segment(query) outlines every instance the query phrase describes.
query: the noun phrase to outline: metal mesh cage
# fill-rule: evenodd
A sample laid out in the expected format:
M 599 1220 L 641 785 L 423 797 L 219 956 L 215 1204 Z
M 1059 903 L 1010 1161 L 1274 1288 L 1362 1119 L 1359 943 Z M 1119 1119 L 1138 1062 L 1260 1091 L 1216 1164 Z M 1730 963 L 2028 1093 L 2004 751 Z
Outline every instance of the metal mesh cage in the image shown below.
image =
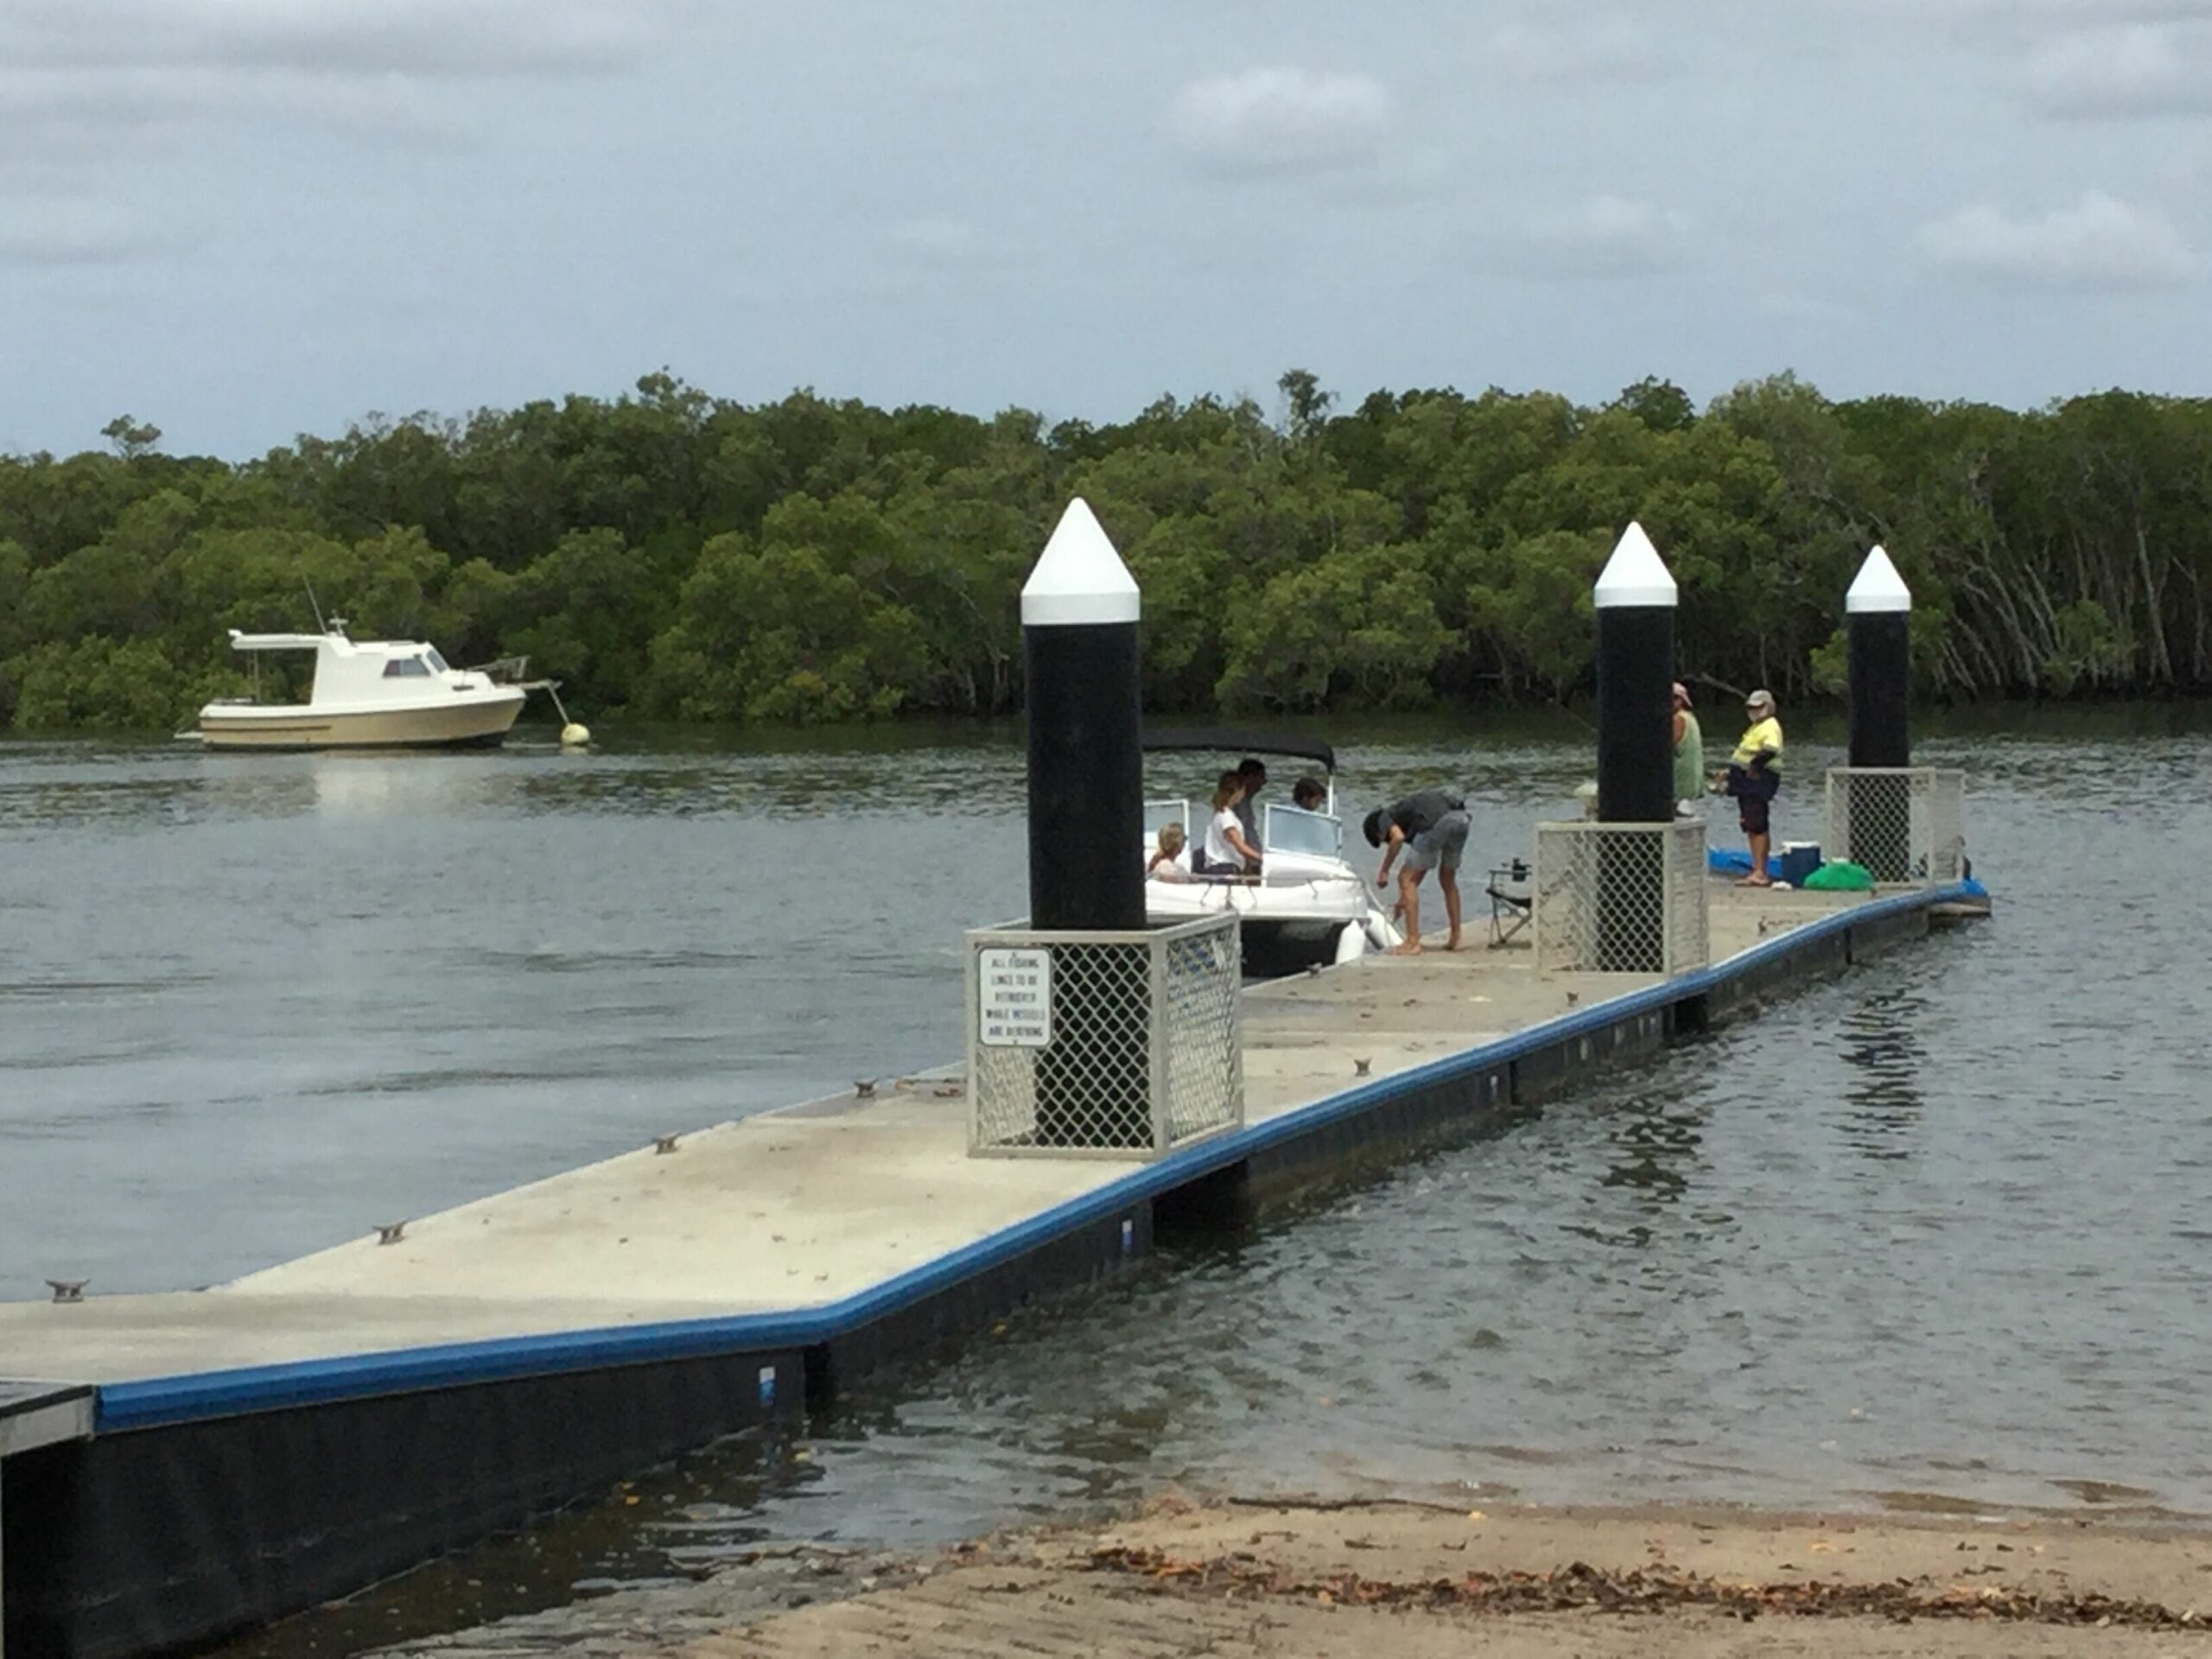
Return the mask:
M 967 935 L 970 1152 L 982 1154 L 1150 1157 L 1243 1122 L 1240 935 L 1236 916 L 1226 913 L 1169 927 L 1127 931 L 1046 931 L 1014 928 L 973 931 Z
M 1911 886 L 1957 880 L 1964 874 L 1963 772 L 1930 767 L 1875 768 L 1833 767 L 1826 777 L 1827 831 L 1822 856 L 1861 864 L 1879 886 Z
M 1581 822 L 1541 824 L 1537 827 L 1535 894 L 1537 966 L 1546 971 L 1674 974 L 1705 965 L 1708 958 L 1706 825 L 1694 818 L 1656 825 Z

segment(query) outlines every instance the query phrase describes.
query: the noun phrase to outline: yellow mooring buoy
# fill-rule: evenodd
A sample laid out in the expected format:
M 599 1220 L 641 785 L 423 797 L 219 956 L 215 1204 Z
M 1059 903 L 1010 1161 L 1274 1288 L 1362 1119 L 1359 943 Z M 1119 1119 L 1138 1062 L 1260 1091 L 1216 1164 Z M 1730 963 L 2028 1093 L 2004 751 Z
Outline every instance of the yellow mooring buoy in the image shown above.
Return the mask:
M 589 728 L 582 723 L 571 721 L 561 728 L 559 741 L 563 747 L 580 747 L 589 744 L 591 735 Z

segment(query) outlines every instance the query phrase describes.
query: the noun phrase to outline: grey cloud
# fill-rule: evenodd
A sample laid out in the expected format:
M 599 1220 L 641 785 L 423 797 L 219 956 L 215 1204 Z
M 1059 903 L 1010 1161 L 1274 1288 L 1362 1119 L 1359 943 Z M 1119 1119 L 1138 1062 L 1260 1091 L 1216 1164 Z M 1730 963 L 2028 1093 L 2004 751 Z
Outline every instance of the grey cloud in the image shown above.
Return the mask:
M 665 0 L 626 0 L 620 8 L 575 0 L 74 0 L 74 3 L 36 9 L 17 24 L 15 64 L 59 71 L 92 71 L 194 65 L 238 70 L 296 70 L 321 75 L 451 78 L 601 74 L 634 67 L 672 12 Z
M 1617 12 L 1573 16 L 1571 21 L 1560 21 L 1557 15 L 1507 24 L 1491 33 L 1481 53 L 1484 65 L 1516 77 L 1560 83 L 1643 81 L 1665 78 L 1681 67 L 1675 53 L 1637 16 Z
M 887 227 L 885 237 L 893 248 L 919 263 L 946 265 L 965 263 L 977 252 L 980 245 L 974 226 L 964 219 L 944 214 L 929 214 L 899 219 Z
M 1923 254 L 1934 265 L 1991 285 L 2029 289 L 2085 290 L 2141 289 L 2185 283 L 2202 275 L 2202 262 L 2170 218 L 2158 209 L 2136 207 L 2094 190 L 2083 194 L 2075 205 L 2035 215 L 2012 215 L 1988 204 L 1972 207 L 1922 226 L 1915 238 Z
M 694 0 L 627 0 L 619 8 L 576 0 L 76 0 L 71 4 L 27 5 L 0 0 L 10 38 L 0 73 L 0 120 L 11 137 L 0 165 L 18 175 L 29 165 L 107 168 L 145 162 L 149 132 L 201 127 L 265 130 L 272 127 L 356 132 L 417 146 L 470 143 L 482 126 L 480 89 L 494 83 L 631 73 L 671 39 L 676 24 L 698 17 Z
M 92 153 L 137 145 L 143 130 L 199 123 L 241 124 L 272 118 L 279 122 L 394 133 L 404 136 L 454 137 L 467 130 L 465 120 L 449 100 L 423 83 L 396 77 L 341 77 L 293 72 L 248 74 L 191 66 L 56 73 L 0 72 L 0 114 L 14 130 Z
M 1800 290 L 1771 290 L 1758 294 L 1751 302 L 1760 315 L 1791 321 L 1830 323 L 1860 321 L 1863 314 L 1855 308 Z
M 171 251 L 179 245 L 176 238 L 142 221 L 114 204 L 88 198 L 16 196 L 0 206 L 0 265 L 67 266 L 114 264 L 156 251 Z
M 1206 77 L 1184 86 L 1174 99 L 1168 124 L 1171 136 L 1190 155 L 1212 170 L 1242 175 L 1320 175 L 1374 166 L 1382 159 L 1390 115 L 1390 99 L 1380 83 L 1363 74 L 1317 72 L 1298 67 L 1255 67 Z
M 1693 251 L 1692 221 L 1687 213 L 1656 203 L 1606 194 L 1596 195 L 1569 209 L 1535 217 L 1497 246 L 1498 264 L 1515 274 L 1547 278 L 1623 281 L 1680 267 Z
M 2067 31 L 2045 40 L 2031 51 L 2020 72 L 2020 90 L 2030 106 L 2046 115 L 2064 118 L 2112 118 L 2212 111 L 2212 25 L 2170 22 L 2138 22 L 2118 27 Z

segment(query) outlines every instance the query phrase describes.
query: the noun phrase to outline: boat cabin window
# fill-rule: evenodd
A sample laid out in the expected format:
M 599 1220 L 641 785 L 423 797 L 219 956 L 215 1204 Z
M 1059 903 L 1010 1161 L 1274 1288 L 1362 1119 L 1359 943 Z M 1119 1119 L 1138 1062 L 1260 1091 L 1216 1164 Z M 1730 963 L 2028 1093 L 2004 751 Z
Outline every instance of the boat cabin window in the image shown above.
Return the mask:
M 450 671 L 449 665 L 434 645 L 425 650 L 424 659 L 431 670 L 440 674 Z
M 383 671 L 383 677 L 429 677 L 432 671 L 421 656 L 406 657 L 387 660 Z

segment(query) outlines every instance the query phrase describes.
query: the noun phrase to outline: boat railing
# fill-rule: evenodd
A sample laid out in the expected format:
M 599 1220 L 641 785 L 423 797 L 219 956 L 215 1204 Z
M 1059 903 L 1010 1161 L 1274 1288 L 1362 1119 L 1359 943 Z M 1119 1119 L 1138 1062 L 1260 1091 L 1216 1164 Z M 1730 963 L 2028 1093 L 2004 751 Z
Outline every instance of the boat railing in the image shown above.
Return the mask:
M 463 671 L 473 673 L 481 673 L 496 683 L 521 685 L 528 677 L 529 658 L 525 655 L 514 655 L 497 658 L 483 664 L 471 665 Z

